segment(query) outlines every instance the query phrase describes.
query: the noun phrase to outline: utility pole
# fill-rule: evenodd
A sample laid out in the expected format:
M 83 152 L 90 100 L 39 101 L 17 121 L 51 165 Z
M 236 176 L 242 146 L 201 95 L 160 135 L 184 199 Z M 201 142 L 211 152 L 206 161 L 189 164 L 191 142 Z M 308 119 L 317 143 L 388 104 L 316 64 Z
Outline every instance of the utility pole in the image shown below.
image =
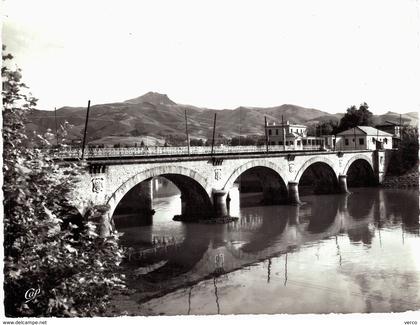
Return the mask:
M 241 146 L 241 139 L 242 129 L 241 131 L 242 125 L 242 111 L 240 107 L 239 109 L 240 120 L 239 131 L 239 136 L 238 145 Z
M 58 141 L 59 143 L 58 136 L 57 121 L 56 106 L 54 109 L 55 125 L 56 142 L 57 148 L 58 146 Z
M 185 118 L 186 134 L 187 143 L 188 151 L 188 155 L 190 155 L 190 142 L 188 128 L 187 114 L 187 110 L 185 110 Z
M 354 127 L 354 145 L 356 151 L 356 127 Z
M 265 130 L 266 146 L 266 150 L 267 154 L 269 150 L 268 141 L 268 137 L 267 122 L 267 118 L 265 115 Z
M 400 114 L 400 119 L 399 132 L 399 136 L 401 142 L 402 137 L 402 133 L 403 129 L 402 124 L 402 114 Z
M 283 114 L 282 117 L 282 127 L 283 143 L 283 150 L 286 151 L 285 136 L 285 130 L 284 123 Z
M 321 150 L 323 146 L 322 131 L 322 125 L 319 125 L 320 133 L 320 148 Z
M 84 154 L 86 139 L 87 130 L 89 114 L 90 106 L 90 101 L 89 99 L 88 103 L 86 116 L 84 132 L 83 140 L 82 145 L 82 151 L 81 158 L 83 161 L 84 157 Z
M 216 122 L 217 113 L 214 114 L 214 118 L 213 133 L 212 140 L 211 155 L 213 155 L 214 149 L 215 136 Z

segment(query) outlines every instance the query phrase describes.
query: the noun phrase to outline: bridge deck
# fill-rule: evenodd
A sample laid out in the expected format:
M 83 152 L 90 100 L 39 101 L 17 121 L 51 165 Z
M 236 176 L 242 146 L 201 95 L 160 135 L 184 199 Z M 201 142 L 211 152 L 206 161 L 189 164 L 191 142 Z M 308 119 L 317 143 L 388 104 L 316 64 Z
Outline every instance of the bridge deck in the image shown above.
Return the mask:
M 285 156 L 312 155 L 325 155 L 345 153 L 369 152 L 373 150 L 344 150 L 346 151 L 320 149 L 319 147 L 301 150 L 283 150 L 283 146 L 269 146 L 268 149 L 264 146 L 246 146 L 230 147 L 227 146 L 223 147 L 215 147 L 212 154 L 211 147 L 191 147 L 189 152 L 187 147 L 167 147 L 139 148 L 104 148 L 86 149 L 84 154 L 86 161 L 91 163 L 112 164 L 117 164 L 162 161 L 200 160 L 219 159 L 260 158 L 266 156 L 274 157 Z M 81 157 L 81 148 L 72 149 L 49 150 L 49 152 L 55 159 L 67 161 L 78 161 Z

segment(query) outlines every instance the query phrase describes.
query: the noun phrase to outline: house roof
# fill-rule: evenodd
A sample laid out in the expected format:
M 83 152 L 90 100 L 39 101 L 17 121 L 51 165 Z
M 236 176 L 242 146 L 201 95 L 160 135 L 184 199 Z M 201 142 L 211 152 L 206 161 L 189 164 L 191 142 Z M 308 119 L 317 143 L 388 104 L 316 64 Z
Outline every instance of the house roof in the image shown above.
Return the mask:
M 287 138 L 302 138 L 302 135 L 294 132 L 291 132 L 287 134 L 286 137 Z
M 398 126 L 400 125 L 394 124 L 379 124 L 374 126 L 377 128 L 381 127 L 385 127 L 389 128 Z
M 357 126 L 357 127 L 349 129 L 350 130 L 343 131 L 337 134 L 338 135 L 354 135 L 354 133 L 374 136 L 387 136 L 392 137 L 392 134 L 388 133 L 372 127 L 368 126 Z

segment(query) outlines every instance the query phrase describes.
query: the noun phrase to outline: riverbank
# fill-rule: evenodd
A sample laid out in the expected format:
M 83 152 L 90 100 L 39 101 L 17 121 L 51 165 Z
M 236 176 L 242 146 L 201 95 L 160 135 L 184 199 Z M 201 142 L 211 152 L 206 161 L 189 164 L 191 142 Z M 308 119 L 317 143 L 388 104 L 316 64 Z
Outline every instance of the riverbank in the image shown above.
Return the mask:
M 385 178 L 384 182 L 382 183 L 382 187 L 389 188 L 418 188 L 419 186 L 419 173 L 418 166 L 415 167 L 405 174 L 396 176 L 391 175 L 387 175 Z

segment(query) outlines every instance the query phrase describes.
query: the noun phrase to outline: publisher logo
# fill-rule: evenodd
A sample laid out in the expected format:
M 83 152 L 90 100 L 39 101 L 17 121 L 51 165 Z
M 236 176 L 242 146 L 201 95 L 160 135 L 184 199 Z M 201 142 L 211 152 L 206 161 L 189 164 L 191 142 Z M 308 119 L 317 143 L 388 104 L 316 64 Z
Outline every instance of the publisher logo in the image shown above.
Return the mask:
M 33 288 L 31 288 L 25 292 L 25 296 L 26 302 L 24 303 L 27 303 L 33 300 L 40 294 L 40 290 L 39 288 L 35 289 Z

